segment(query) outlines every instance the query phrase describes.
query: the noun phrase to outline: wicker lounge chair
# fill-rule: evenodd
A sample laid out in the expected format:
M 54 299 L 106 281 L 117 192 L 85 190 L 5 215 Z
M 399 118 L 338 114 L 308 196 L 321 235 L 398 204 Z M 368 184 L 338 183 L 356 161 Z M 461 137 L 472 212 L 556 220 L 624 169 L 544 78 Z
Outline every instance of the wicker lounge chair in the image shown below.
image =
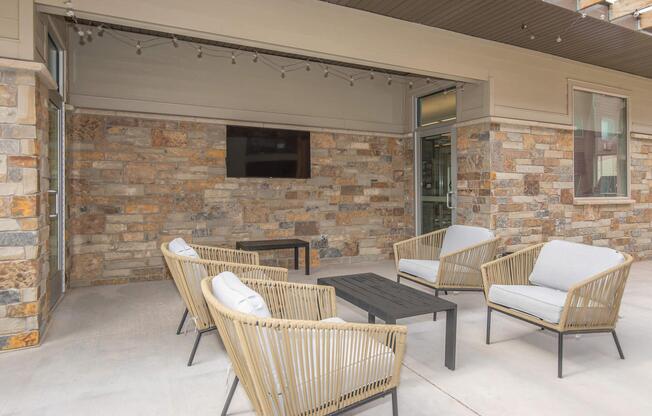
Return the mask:
M 624 357 L 615 329 L 622 297 L 632 260 L 630 255 L 610 249 L 556 240 L 548 243 L 536 245 L 483 265 L 482 269 L 485 294 L 488 305 L 486 343 L 490 344 L 491 311 L 495 310 L 552 331 L 558 333 L 558 377 L 562 378 L 563 336 L 567 334 L 608 332 L 612 334 L 621 359 Z
M 207 332 L 214 330 L 215 326 L 208 311 L 200 286 L 201 279 L 207 276 L 214 276 L 224 271 L 229 271 L 255 279 L 287 281 L 287 269 L 275 267 L 258 266 L 258 253 L 196 245 L 190 245 L 173 240 L 183 248 L 175 250 L 181 255 L 171 251 L 169 245 L 174 242 L 161 244 L 161 250 L 176 286 L 186 306 L 184 313 L 177 329 L 179 335 L 189 313 L 194 322 L 197 330 L 195 342 L 188 361 L 188 366 L 192 365 L 193 360 L 202 335 Z M 193 250 L 188 250 L 189 246 Z
M 401 364 L 404 355 L 407 330 L 404 326 L 347 323 L 336 317 L 336 304 L 335 291 L 332 287 L 265 280 L 242 279 L 242 282 L 262 296 L 268 307 L 268 316 L 240 312 L 227 306 L 213 294 L 220 293 L 211 277 L 202 280 L 202 289 L 210 311 L 234 368 L 236 376 L 228 395 L 222 414 L 226 415 L 238 382 L 242 384 L 257 415 L 299 415 L 312 416 L 337 414 L 388 394 L 392 394 L 393 414 L 398 415 L 396 391 L 399 381 Z
M 482 284 L 481 265 L 494 259 L 499 240 L 491 231 L 484 228 L 460 225 L 454 225 L 448 228 L 436 231 L 416 237 L 394 244 L 394 255 L 398 282 L 402 277 L 434 289 L 437 296 L 441 290 L 479 291 L 483 288 Z

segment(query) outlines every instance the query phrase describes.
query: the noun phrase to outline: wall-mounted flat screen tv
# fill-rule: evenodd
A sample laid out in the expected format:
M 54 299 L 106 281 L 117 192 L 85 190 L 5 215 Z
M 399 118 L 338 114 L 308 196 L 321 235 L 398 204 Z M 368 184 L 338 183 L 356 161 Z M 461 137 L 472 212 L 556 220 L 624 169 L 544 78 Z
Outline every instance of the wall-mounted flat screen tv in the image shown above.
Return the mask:
M 227 177 L 242 178 L 248 177 L 265 178 L 310 178 L 310 133 L 306 131 L 264 128 L 237 126 L 227 126 L 227 148 L 226 157 Z

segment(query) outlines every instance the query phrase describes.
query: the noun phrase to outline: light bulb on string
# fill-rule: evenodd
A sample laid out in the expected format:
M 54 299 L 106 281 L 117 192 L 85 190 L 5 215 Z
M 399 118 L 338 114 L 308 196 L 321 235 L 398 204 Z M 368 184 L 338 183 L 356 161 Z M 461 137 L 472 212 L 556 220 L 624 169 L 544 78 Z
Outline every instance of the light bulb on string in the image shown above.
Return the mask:
M 258 52 L 256 51 L 254 51 L 254 55 L 253 60 L 254 63 L 258 62 L 258 57 L 259 59 Z
M 329 74 L 329 71 L 328 67 L 325 67 L 324 70 L 324 78 L 328 78 Z
M 99 37 L 103 37 L 105 29 L 103 25 L 101 24 L 100 24 L 97 29 L 97 33 Z
M 371 70 L 370 73 L 370 79 L 373 80 L 374 80 L 375 76 L 375 74 L 373 70 Z
M 387 85 L 390 85 L 391 87 L 392 83 L 392 77 L 390 74 L 387 79 Z
M 281 69 L 281 78 L 284 79 L 285 79 L 286 75 L 285 73 L 285 69 L 283 69 L 285 68 Z
M 413 85 L 413 81 L 409 81 L 408 85 L 409 89 L 412 89 L 414 84 Z
M 231 64 L 236 64 L 236 59 L 235 54 L 233 51 L 231 54 Z
M 310 71 L 311 69 L 310 63 L 308 62 L 306 62 L 306 66 L 305 69 L 306 71 Z
M 178 48 L 179 44 L 177 37 L 174 34 L 172 37 L 172 45 L 176 48 Z
M 198 46 L 197 49 L 197 58 L 200 59 L 203 57 L 203 53 L 202 46 Z
M 354 85 L 354 81 L 353 77 L 349 77 L 349 83 L 352 88 Z
M 427 83 L 425 84 L 430 84 L 431 82 L 431 80 L 428 76 L 425 81 Z
M 140 55 L 142 54 L 142 48 L 141 43 L 139 40 L 136 44 L 136 52 L 139 56 Z
M 557 36 L 556 41 L 557 43 L 561 43 L 562 41 L 562 40 L 561 36 Z

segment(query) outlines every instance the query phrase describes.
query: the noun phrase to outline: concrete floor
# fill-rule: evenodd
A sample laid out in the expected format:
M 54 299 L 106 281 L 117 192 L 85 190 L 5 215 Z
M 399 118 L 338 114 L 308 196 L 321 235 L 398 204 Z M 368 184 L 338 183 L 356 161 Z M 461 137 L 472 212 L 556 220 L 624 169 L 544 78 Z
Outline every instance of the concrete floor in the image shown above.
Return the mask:
M 443 367 L 444 319 L 432 323 L 430 315 L 399 321 L 409 327 L 408 347 L 399 388 L 399 410 L 402 415 L 596 415 L 651 415 L 652 409 L 652 261 L 634 264 L 624 297 L 618 331 L 627 360 L 620 360 L 611 337 L 607 335 L 586 335 L 568 338 L 565 346 L 564 379 L 556 378 L 556 338 L 553 333 L 539 331 L 533 326 L 496 314 L 493 319 L 493 344 L 484 345 L 485 309 L 483 296 L 479 293 L 452 294 L 447 298 L 459 304 L 457 370 L 451 371 Z M 206 336 L 199 348 L 194 366 L 186 368 L 186 360 L 192 346 L 194 334 L 174 335 L 183 305 L 171 281 L 76 289 L 69 291 L 57 310 L 43 345 L 39 348 L 0 354 L 0 415 L 215 415 L 220 413 L 227 390 L 227 373 L 229 361 L 215 335 Z M 370 271 L 392 278 L 393 262 L 382 263 L 323 267 L 309 278 L 292 270 L 290 280 L 315 282 L 316 277 Z M 391 405 L 388 397 L 351 412 L 362 415 L 391 415 Z M 349 321 L 366 322 L 366 314 L 344 301 L 338 301 L 339 315 Z M 229 415 L 251 415 L 251 407 L 243 391 L 238 389 Z

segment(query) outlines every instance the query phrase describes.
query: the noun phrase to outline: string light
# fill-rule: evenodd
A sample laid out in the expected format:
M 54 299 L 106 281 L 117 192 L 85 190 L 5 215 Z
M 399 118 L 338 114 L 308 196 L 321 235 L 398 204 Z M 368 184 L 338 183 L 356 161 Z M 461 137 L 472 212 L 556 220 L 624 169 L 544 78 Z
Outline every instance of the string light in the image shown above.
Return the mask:
M 558 35 L 556 39 L 557 44 L 558 43 L 561 43 L 562 41 L 562 39 L 560 35 Z
M 282 79 L 286 78 L 286 73 L 304 68 L 309 73 L 312 69 L 312 65 L 316 62 L 323 71 L 323 78 L 329 78 L 331 73 L 337 78 L 348 82 L 351 87 L 355 86 L 356 80 L 365 79 L 375 80 L 377 74 L 375 68 L 370 68 L 356 72 L 346 71 L 348 67 L 338 68 L 331 68 L 320 60 L 313 61 L 309 59 L 299 60 L 295 58 L 289 58 L 295 62 L 283 66 L 257 51 L 242 52 L 239 50 L 211 45 L 207 45 L 207 51 L 208 57 L 223 58 L 228 58 L 230 53 L 231 64 L 236 64 L 236 57 L 242 53 L 246 54 L 250 53 L 253 62 L 263 61 L 267 66 L 279 72 Z M 88 42 L 92 42 L 94 33 L 101 37 L 106 32 L 114 39 L 135 49 L 137 55 L 142 55 L 144 49 L 168 44 L 165 38 L 154 36 L 147 38 L 140 37 L 140 39 L 132 37 L 120 30 L 115 30 L 109 25 L 102 23 L 80 25 L 74 10 L 70 7 L 70 12 L 65 14 L 71 17 L 74 31 L 79 37 L 79 44 L 84 45 Z M 203 43 L 197 44 L 181 39 L 174 34 L 169 34 L 168 37 L 175 49 L 185 45 L 195 49 L 197 59 L 202 59 L 204 55 Z M 411 90 L 414 86 L 415 82 L 407 77 L 398 75 L 398 83 L 407 84 Z M 387 85 L 391 86 L 395 77 L 390 73 L 380 74 L 386 76 Z M 424 78 L 426 85 L 432 82 L 431 78 Z M 364 75 L 366 71 L 368 78 Z M 70 1 L 64 4 L 71 4 Z

